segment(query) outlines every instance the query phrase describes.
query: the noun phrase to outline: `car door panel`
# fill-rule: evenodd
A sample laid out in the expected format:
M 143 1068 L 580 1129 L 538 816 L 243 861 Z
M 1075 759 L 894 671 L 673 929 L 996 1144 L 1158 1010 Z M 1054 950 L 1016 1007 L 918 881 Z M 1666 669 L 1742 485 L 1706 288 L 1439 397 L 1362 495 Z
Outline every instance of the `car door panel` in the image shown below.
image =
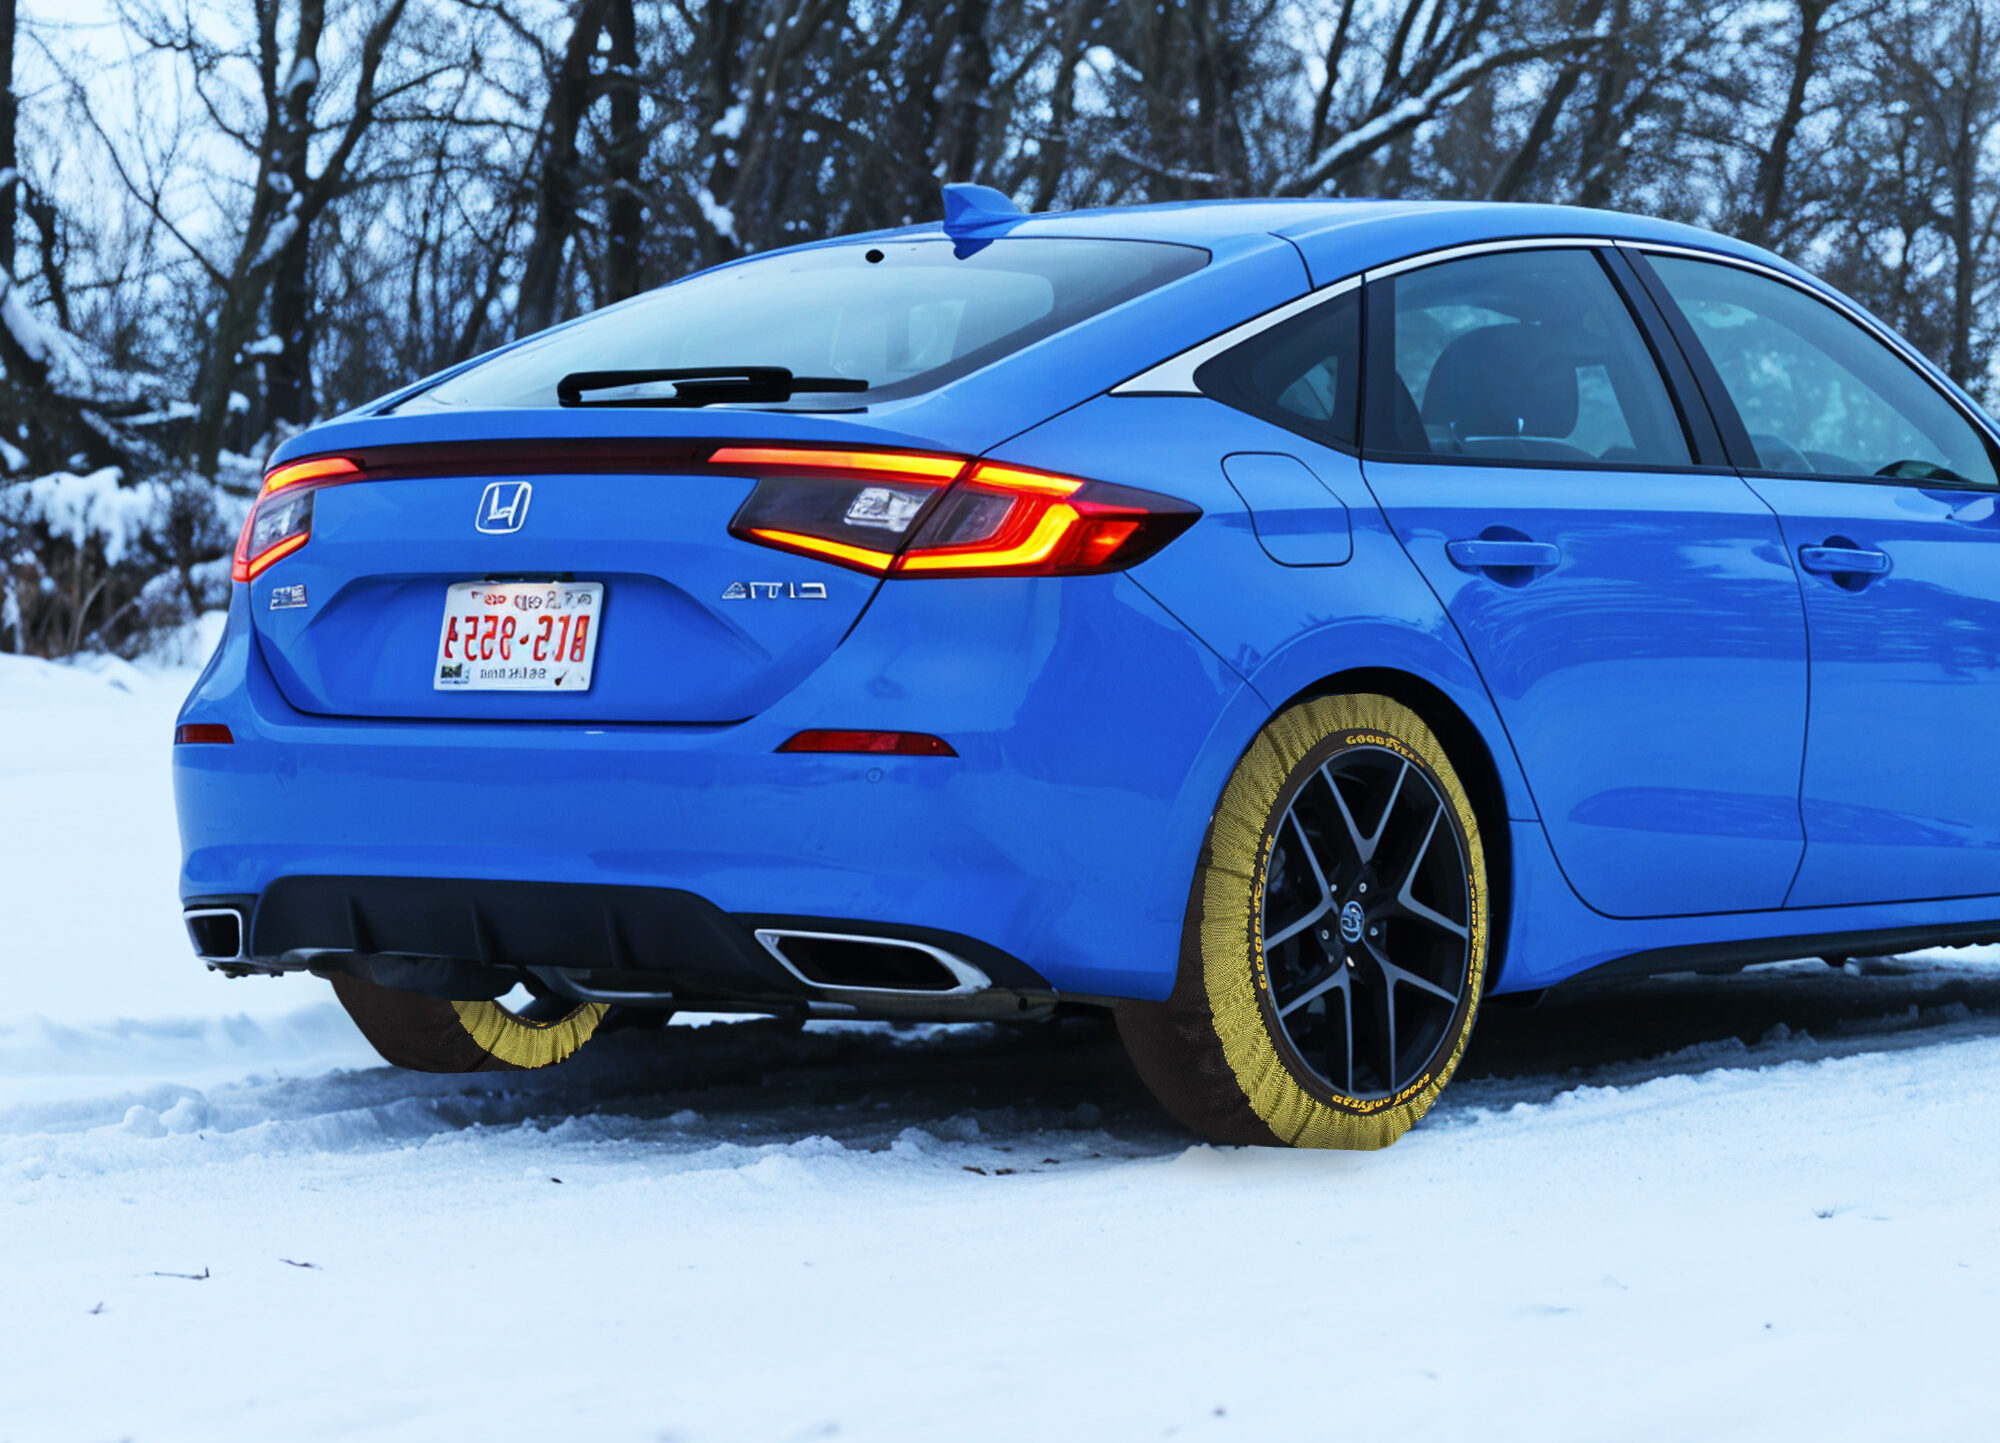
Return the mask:
M 1749 484 L 1772 508 L 1798 561 L 1810 640 L 1811 710 L 1800 790 L 1807 851 L 1787 904 L 1808 907 L 2000 894 L 2000 776 L 1983 761 L 2000 736 L 2000 525 L 1994 514 L 2000 479 L 1992 439 L 1916 365 L 1821 295 L 1762 269 L 1664 253 L 1640 261 L 1648 285 L 1665 306 Z
M 2000 771 L 1981 760 L 2000 740 L 2000 531 L 1989 495 L 1757 476 L 1749 482 L 1777 511 L 1795 551 L 1848 553 L 1856 562 L 1879 555 L 1881 570 L 1856 570 L 1838 553 L 1826 568 L 1808 567 L 1803 589 L 1810 636 L 1813 698 L 1800 801 L 1809 845 L 1788 904 L 1798 907 L 2000 893 Z
M 1781 907 L 1804 850 L 1797 795 L 1807 706 L 1806 637 L 1797 577 L 1772 511 L 1712 452 L 1713 429 L 1698 431 L 1666 378 L 1682 379 L 1639 325 L 1653 317 L 1613 261 L 1581 248 L 1492 253 L 1368 280 L 1364 305 L 1368 352 L 1363 473 L 1399 538 L 1444 605 L 1489 689 L 1568 881 L 1593 909 L 1626 918 Z
M 1735 475 L 1575 471 L 1518 473 L 1366 461 L 1363 470 L 1399 537 L 1440 598 L 1478 665 L 1523 767 L 1558 860 L 1580 896 L 1596 910 L 1625 917 L 1773 908 L 1781 905 L 1804 850 L 1796 793 L 1806 709 L 1805 638 L 1797 583 L 1771 512 Z M 1545 547 L 1560 555 L 1552 566 L 1523 567 L 1506 551 L 1487 569 L 1466 570 L 1450 553 L 1474 546 Z

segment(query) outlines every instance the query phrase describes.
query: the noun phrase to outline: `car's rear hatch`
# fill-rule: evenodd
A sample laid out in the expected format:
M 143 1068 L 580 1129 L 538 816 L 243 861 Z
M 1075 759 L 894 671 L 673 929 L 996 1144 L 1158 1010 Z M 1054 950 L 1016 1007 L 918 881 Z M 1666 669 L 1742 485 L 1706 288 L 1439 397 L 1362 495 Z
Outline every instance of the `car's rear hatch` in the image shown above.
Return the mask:
M 783 526 L 729 528 L 759 479 L 711 460 L 718 443 L 973 456 L 1298 290 L 1304 274 L 1290 245 L 1263 234 L 1214 236 L 1211 250 L 1115 234 L 1063 235 L 1072 221 L 1026 219 L 976 243 L 929 233 L 842 242 L 725 265 L 521 342 L 293 440 L 278 457 L 286 467 L 316 457 L 359 469 L 256 508 L 238 578 L 247 580 L 260 646 L 287 701 L 305 712 L 341 717 L 721 724 L 753 718 L 824 662 L 866 608 L 881 581 L 822 532 L 803 549 Z M 585 688 L 485 690 L 451 673 L 451 617 L 477 581 L 508 606 L 501 584 L 560 584 L 601 599 Z M 901 501 L 855 493 L 842 500 L 844 522 L 902 531 Z
M 310 542 L 250 581 L 251 604 L 261 648 L 286 700 L 303 712 L 344 717 L 609 722 L 727 723 L 755 716 L 823 661 L 862 613 L 879 582 L 873 575 L 739 541 L 727 527 L 756 480 L 700 464 L 714 443 L 575 441 L 376 446 L 343 452 L 362 464 L 362 477 L 314 491 Z M 438 673 L 450 588 L 465 582 L 593 584 L 603 587 L 587 690 L 479 690 L 440 685 Z

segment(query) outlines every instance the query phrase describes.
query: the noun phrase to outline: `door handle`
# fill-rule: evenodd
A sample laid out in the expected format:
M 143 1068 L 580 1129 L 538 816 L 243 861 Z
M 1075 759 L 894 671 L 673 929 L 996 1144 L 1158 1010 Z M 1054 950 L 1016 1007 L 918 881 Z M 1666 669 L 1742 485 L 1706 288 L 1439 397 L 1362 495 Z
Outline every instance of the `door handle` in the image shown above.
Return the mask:
M 1447 555 L 1453 564 L 1463 570 L 1483 572 L 1501 568 L 1524 569 L 1549 569 L 1559 564 L 1561 553 L 1555 544 L 1513 539 L 1473 539 L 1448 542 L 1446 548 Z
M 1847 546 L 1822 545 L 1801 547 L 1799 554 L 1801 567 L 1811 573 L 1822 575 L 1883 575 L 1890 570 L 1890 558 L 1886 553 L 1878 550 Z

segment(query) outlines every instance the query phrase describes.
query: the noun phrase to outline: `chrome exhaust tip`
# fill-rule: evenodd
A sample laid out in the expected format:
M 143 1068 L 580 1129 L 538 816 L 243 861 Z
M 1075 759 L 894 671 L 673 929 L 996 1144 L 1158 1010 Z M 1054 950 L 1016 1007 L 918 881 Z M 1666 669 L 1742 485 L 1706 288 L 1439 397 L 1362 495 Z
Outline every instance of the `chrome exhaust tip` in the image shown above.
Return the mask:
M 197 957 L 210 965 L 246 962 L 247 925 L 245 917 L 239 909 L 231 907 L 196 907 L 184 911 L 184 922 Z
M 985 971 L 943 948 L 906 939 L 843 933 L 766 928 L 755 931 L 756 940 L 796 979 L 824 993 L 937 998 L 961 997 L 989 990 L 994 986 Z

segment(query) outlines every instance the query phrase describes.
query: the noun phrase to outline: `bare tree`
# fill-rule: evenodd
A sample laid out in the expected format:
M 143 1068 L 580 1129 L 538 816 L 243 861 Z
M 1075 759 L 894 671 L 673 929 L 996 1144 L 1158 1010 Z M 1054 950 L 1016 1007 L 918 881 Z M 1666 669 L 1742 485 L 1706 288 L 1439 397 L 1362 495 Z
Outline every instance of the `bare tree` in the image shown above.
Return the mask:
M 1604 45 L 1604 36 L 1591 29 L 1548 28 L 1534 23 L 1521 24 L 1522 15 L 1496 0 L 1396 0 L 1384 14 L 1384 26 L 1365 43 L 1355 33 L 1353 9 L 1344 2 L 1322 61 L 1322 77 L 1312 103 L 1313 124 L 1301 159 L 1278 177 L 1272 188 L 1281 195 L 1344 193 L 1393 147 L 1437 119 L 1472 91 L 1497 75 L 1553 59 L 1590 52 Z

